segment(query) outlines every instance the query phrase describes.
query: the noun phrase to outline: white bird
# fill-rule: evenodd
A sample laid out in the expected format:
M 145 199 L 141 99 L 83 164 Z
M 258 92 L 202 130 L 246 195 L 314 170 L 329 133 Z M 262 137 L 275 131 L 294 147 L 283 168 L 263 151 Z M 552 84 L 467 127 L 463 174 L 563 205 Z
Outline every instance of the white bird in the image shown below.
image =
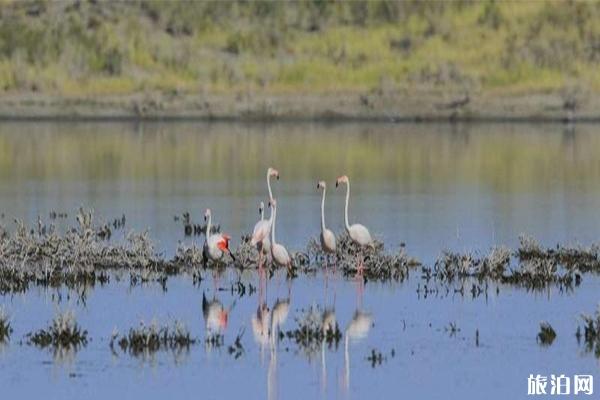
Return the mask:
M 203 256 L 205 264 L 209 259 L 213 261 L 220 261 L 225 253 L 229 254 L 234 262 L 235 258 L 229 248 L 229 242 L 231 238 L 228 234 L 211 234 L 211 226 L 212 218 L 210 209 L 206 209 L 205 214 L 205 219 L 207 221 L 205 236 L 205 241 L 203 249 Z
M 259 207 L 259 211 L 261 218 L 255 225 L 252 236 L 251 240 L 251 244 L 257 246 L 258 251 L 265 255 L 270 254 L 270 249 L 271 245 L 269 237 L 270 228 L 272 220 L 271 219 L 267 220 L 264 219 L 264 202 L 261 201 Z M 262 240 L 258 239 L 262 238 Z
M 326 228 L 325 221 L 324 211 L 326 192 L 326 183 L 323 181 L 319 181 L 317 185 L 317 189 L 323 189 L 322 199 L 321 204 L 321 237 L 320 235 L 322 249 L 327 253 L 336 253 L 336 239 L 334 233 L 330 230 Z
M 226 309 L 220 301 L 216 298 L 209 302 L 206 298 L 205 294 L 203 292 L 202 307 L 203 315 L 205 322 L 205 328 L 208 333 L 220 333 L 226 329 L 228 322 L 228 316 L 229 310 Z
M 268 242 L 272 223 L 272 219 L 264 220 L 264 211 L 261 211 L 261 220 L 255 224 L 251 240 L 251 245 L 257 246 L 259 252 L 263 251 L 270 252 L 270 243 L 266 243 L 265 244 L 265 240 Z M 279 172 L 275 169 L 270 167 L 267 171 L 267 184 L 269 195 L 269 203 L 273 198 L 270 180 L 273 175 L 279 180 Z M 264 203 L 261 202 L 262 208 L 264 210 Z
M 284 266 L 288 268 L 288 271 L 291 267 L 291 259 L 286 249 L 283 245 L 276 243 L 275 234 L 276 219 L 277 203 L 276 199 L 272 199 L 271 202 L 272 211 L 272 215 L 271 240 L 271 252 L 272 258 L 276 265 L 280 266 Z
M 348 211 L 350 191 L 350 183 L 348 177 L 345 175 L 340 177 L 336 181 L 336 187 L 338 187 L 341 183 L 345 183 L 347 188 L 346 194 L 345 207 L 345 226 L 348 233 L 351 239 L 357 244 L 361 246 L 369 246 L 373 247 L 374 245 L 373 241 L 368 229 L 364 225 L 358 224 L 350 225 L 348 219 Z

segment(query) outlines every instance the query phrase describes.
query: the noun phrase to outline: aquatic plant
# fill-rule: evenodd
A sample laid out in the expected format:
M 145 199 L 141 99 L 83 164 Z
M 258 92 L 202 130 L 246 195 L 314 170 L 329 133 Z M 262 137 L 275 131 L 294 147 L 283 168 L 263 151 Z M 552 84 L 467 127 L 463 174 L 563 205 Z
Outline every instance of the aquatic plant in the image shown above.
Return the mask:
M 537 340 L 540 345 L 545 346 L 550 346 L 556 338 L 556 333 L 552 326 L 547 322 L 544 321 L 540 323 L 540 331 L 537 336 Z
M 34 227 L 26 227 L 22 221 L 15 219 L 15 230 L 11 233 L 0 226 L 0 294 L 26 291 L 30 284 L 45 286 L 89 287 L 110 282 L 111 273 L 123 270 L 127 272 L 132 286 L 149 282 L 158 283 L 166 290 L 166 282 L 171 275 L 189 274 L 195 283 L 202 280 L 201 272 L 205 269 L 221 269 L 232 266 L 241 270 L 258 268 L 258 252 L 244 236 L 235 250 L 236 262 L 203 264 L 202 247 L 179 243 L 173 258 L 166 259 L 155 251 L 153 243 L 148 232 L 126 234 L 122 241 L 105 240 L 97 233 L 104 228 L 94 225 L 94 212 L 80 209 L 75 217 L 77 225 L 60 234 L 52 224 L 46 226 L 40 218 Z M 373 247 L 358 247 L 344 231 L 338 237 L 337 254 L 330 255 L 323 252 L 317 239 L 311 238 L 305 252 L 292 252 L 293 267 L 287 270 L 290 278 L 303 274 L 312 274 L 324 267 L 334 268 L 347 277 L 355 277 L 361 270 L 364 281 L 403 281 L 415 267 L 421 266 L 421 278 L 426 284 L 418 289 L 420 293 L 466 292 L 470 290 L 474 297 L 487 292 L 488 282 L 524 287 L 529 290 L 539 290 L 554 284 L 562 290 L 571 290 L 580 284 L 584 273 L 600 273 L 600 248 L 595 245 L 588 248 L 577 246 L 560 246 L 544 249 L 531 237 L 521 235 L 519 248 L 512 253 L 506 246 L 493 246 L 487 255 L 444 251 L 432 266 L 423 265 L 407 255 L 406 249 L 402 244 L 396 253 L 386 252 L 382 242 L 376 241 Z M 266 258 L 265 265 L 269 276 L 273 276 L 275 269 Z M 124 215 L 111 223 L 124 224 Z
M 33 333 L 28 333 L 28 343 L 44 348 L 50 346 L 55 348 L 64 347 L 71 347 L 76 348 L 87 345 L 88 339 L 87 340 L 88 332 L 84 330 L 77 324 L 73 311 L 65 311 L 57 314 L 48 328 L 39 330 Z
M 172 350 L 187 349 L 198 341 L 192 336 L 184 323 L 175 320 L 172 326 L 165 325 L 161 327 L 155 319 L 148 326 L 142 321 L 137 328 L 130 328 L 127 335 L 120 336 L 117 332 L 113 333 L 110 343 L 111 349 L 114 349 L 114 343 L 116 342 L 123 352 L 128 352 L 135 356 L 167 349 Z
M 0 307 L 0 343 L 7 341 L 12 333 L 13 329 L 12 329 L 10 321 L 9 316 L 4 307 Z
M 369 246 L 361 247 L 353 241 L 345 231 L 337 236 L 337 246 L 335 255 L 330 255 L 322 251 L 321 245 L 318 238 L 311 238 L 307 246 L 307 256 L 311 262 L 326 264 L 335 263 L 335 268 L 342 271 L 346 275 L 356 275 L 359 271 L 359 263 L 363 266 L 363 276 L 365 280 L 391 280 L 402 281 L 408 277 L 410 268 L 421 265 L 419 261 L 408 256 L 402 244 L 397 254 L 390 254 L 385 252 L 383 243 L 375 239 L 373 248 Z

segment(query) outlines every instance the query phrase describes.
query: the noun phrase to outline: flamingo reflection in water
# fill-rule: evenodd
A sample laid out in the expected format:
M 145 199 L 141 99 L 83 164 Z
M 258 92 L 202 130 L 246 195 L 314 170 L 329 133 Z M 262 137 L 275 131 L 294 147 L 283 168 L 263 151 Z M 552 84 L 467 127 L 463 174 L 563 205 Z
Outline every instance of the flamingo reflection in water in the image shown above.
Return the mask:
M 205 293 L 203 293 L 202 304 L 202 309 L 205 326 L 206 339 L 205 342 L 208 349 L 215 342 L 222 340 L 222 336 L 228 325 L 228 320 L 231 309 L 235 306 L 235 302 L 227 309 L 220 300 L 215 297 L 209 301 L 206 297 Z
M 277 398 L 278 389 L 277 386 L 277 354 L 278 350 L 277 347 L 279 339 L 279 330 L 286 320 L 288 316 L 290 307 L 290 299 L 289 298 L 281 300 L 279 298 L 274 304 L 272 309 L 271 326 L 271 330 L 270 334 L 271 338 L 270 355 L 270 360 L 267 375 L 267 392 L 269 400 Z
M 337 324 L 335 312 L 335 308 L 334 307 L 330 308 L 327 308 L 323 311 L 321 321 L 321 327 L 324 337 L 329 332 L 333 332 L 336 330 Z M 321 375 L 321 385 L 323 393 L 325 393 L 327 389 L 327 378 L 326 355 L 325 351 L 326 347 L 326 340 L 322 340 L 321 347 L 321 364 L 322 368 Z
M 366 338 L 373 323 L 373 319 L 371 314 L 357 309 L 354 314 L 352 319 L 345 330 L 344 353 L 344 376 L 343 385 L 346 391 L 349 390 L 350 384 L 350 339 L 353 342 L 357 342 Z

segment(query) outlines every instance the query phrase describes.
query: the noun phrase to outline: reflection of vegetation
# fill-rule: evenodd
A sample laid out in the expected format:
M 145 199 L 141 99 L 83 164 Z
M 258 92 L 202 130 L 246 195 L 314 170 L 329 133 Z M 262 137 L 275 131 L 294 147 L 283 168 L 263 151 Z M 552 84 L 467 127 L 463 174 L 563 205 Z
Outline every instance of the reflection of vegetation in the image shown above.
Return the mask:
M 185 184 L 185 190 L 194 191 L 204 190 L 200 182 L 224 181 L 223 191 L 237 195 L 254 193 L 263 186 L 266 163 L 276 166 L 283 173 L 282 184 L 294 181 L 311 182 L 319 178 L 331 180 L 341 173 L 347 173 L 352 179 L 358 194 L 371 182 L 384 183 L 417 192 L 432 190 L 443 191 L 479 185 L 507 193 L 527 191 L 558 191 L 557 185 L 574 190 L 600 188 L 600 139 L 591 126 L 582 126 L 566 138 L 560 126 L 490 125 L 483 127 L 459 127 L 450 135 L 447 126 L 424 125 L 314 125 L 302 124 L 264 125 L 142 124 L 41 124 L 3 123 L 0 127 L 0 178 L 11 184 L 32 180 L 56 184 L 66 181 L 154 181 L 157 195 L 170 194 L 175 185 Z
M 419 88 L 477 87 L 515 91 L 554 89 L 563 87 L 569 75 L 581 81 L 585 87 L 600 88 L 596 64 L 600 57 L 598 16 L 600 9 L 594 2 L 557 2 L 549 6 L 544 2 L 392 1 L 388 0 L 343 2 L 313 1 L 290 3 L 272 1 L 258 2 L 144 1 L 128 2 L 38 1 L 3 1 L 0 6 L 0 88 L 7 90 L 26 90 L 75 95 L 128 93 L 134 91 L 159 90 L 175 94 L 181 91 L 212 90 L 216 91 L 245 90 L 308 91 L 351 89 L 376 89 L 384 87 Z
M 135 356 L 154 353 L 154 352 L 167 349 L 175 351 L 187 349 L 196 342 L 185 325 L 179 321 L 175 321 L 172 327 L 166 325 L 161 327 L 154 319 L 150 325 L 145 325 L 142 321 L 138 327 L 130 329 L 128 334 L 120 336 L 116 333 L 111 337 L 110 346 L 114 352 L 114 345 L 115 341 L 124 352 L 128 351 Z
M 600 309 L 597 309 L 595 314 L 591 315 L 583 314 L 582 316 L 584 331 L 583 337 L 585 348 L 587 352 L 593 352 L 596 357 L 600 359 Z M 576 337 L 579 344 L 582 338 L 581 332 L 581 328 L 579 325 L 576 332 Z
M 537 336 L 538 342 L 543 346 L 548 346 L 552 344 L 556 337 L 556 333 L 552 326 L 547 322 L 542 322 L 540 325 L 540 331 Z
M 12 332 L 12 329 L 9 317 L 3 306 L 1 307 L 0 308 L 0 343 L 2 343 L 8 340 Z

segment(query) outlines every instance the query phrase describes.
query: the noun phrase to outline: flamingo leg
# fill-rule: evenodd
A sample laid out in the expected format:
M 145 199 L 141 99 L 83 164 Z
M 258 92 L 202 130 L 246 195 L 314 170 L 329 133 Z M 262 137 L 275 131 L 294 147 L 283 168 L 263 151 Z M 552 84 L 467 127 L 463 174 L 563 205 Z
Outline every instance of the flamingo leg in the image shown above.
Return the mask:
M 364 269 L 364 263 L 360 254 L 357 254 L 357 270 L 355 276 L 356 280 L 360 279 L 362 281 Z

